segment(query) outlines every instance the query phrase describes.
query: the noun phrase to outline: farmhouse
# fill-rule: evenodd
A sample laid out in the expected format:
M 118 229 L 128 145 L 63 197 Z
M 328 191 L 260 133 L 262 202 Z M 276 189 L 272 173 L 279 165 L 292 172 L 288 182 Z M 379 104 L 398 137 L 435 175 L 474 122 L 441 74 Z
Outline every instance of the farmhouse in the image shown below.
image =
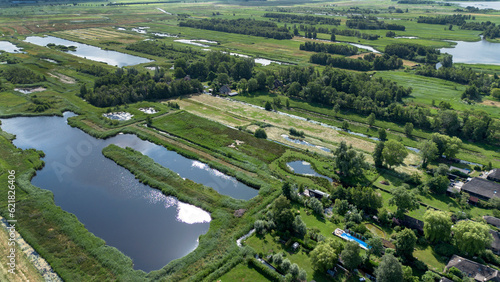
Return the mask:
M 483 216 L 483 219 L 485 219 L 487 223 L 499 228 L 500 228 L 500 219 L 492 216 Z
M 482 264 L 477 263 L 456 255 L 453 256 L 445 267 L 445 271 L 452 267 L 455 267 L 461 271 L 466 275 L 476 281 L 480 281 L 482 282 L 487 281 L 491 281 L 500 282 L 500 275 L 499 271 L 489 267 Z
M 500 184 L 477 177 L 464 184 L 461 190 L 469 194 L 482 200 L 488 200 L 495 197 L 499 197 L 500 189 Z
M 500 169 L 494 169 L 488 174 L 487 179 L 493 181 L 500 182 Z
M 490 246 L 490 248 L 496 255 L 500 254 L 500 232 L 495 231 L 493 230 L 489 230 L 490 234 L 493 236 L 493 240 Z

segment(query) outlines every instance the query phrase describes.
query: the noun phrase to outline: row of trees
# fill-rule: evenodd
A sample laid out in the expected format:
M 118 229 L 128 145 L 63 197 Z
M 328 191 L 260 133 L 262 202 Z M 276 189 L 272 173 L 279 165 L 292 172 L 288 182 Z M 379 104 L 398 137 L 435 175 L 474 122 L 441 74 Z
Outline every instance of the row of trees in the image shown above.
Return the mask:
M 389 55 L 395 55 L 402 59 L 415 60 L 417 56 L 438 55 L 440 54 L 440 51 L 431 47 L 424 46 L 419 44 L 411 43 L 390 43 L 385 48 L 385 53 Z
M 190 19 L 179 23 L 179 27 L 190 27 L 200 29 L 213 30 L 223 32 L 242 34 L 278 39 L 291 39 L 293 36 L 291 32 L 285 27 L 278 27 L 275 23 L 268 21 L 260 21 L 249 19 L 223 19 L 213 18 L 211 19 L 194 20 Z
M 360 38 L 368 40 L 376 40 L 381 36 L 374 34 L 361 33 L 360 31 L 351 29 L 347 29 L 339 30 L 335 28 L 332 28 L 331 30 L 331 34 L 334 35 L 351 36 Z
M 266 13 L 262 16 L 269 18 L 274 18 L 293 23 L 302 23 L 315 25 L 313 24 L 337 25 L 340 25 L 341 20 L 340 19 L 336 19 L 332 17 L 324 17 L 308 15 L 302 15 L 282 13 Z
M 346 44 L 333 44 L 319 43 L 311 41 L 309 41 L 302 44 L 300 45 L 299 49 L 301 50 L 317 52 L 323 52 L 333 54 L 337 54 L 347 56 L 349 56 L 357 54 L 358 50 L 359 49 L 355 46 L 350 45 Z
M 330 66 L 338 68 L 348 69 L 361 71 L 378 70 L 388 70 L 401 68 L 403 64 L 402 60 L 395 56 L 390 56 L 386 54 L 382 56 L 371 57 L 369 56 L 365 57 L 369 60 L 360 59 L 362 58 L 355 59 L 351 58 L 339 57 L 327 55 L 326 53 L 320 53 L 318 54 L 313 54 L 310 58 L 310 62 L 317 64 Z
M 436 24 L 445 25 L 447 24 L 462 25 L 466 23 L 466 20 L 475 19 L 475 17 L 468 15 L 455 14 L 453 15 L 442 15 L 434 17 L 420 16 L 417 20 L 418 23 Z
M 195 55 L 201 55 L 203 56 L 205 52 L 199 51 L 190 47 L 181 47 L 155 40 L 150 40 L 146 41 L 138 41 L 134 43 L 127 45 L 126 49 L 129 50 L 151 55 L 157 56 L 174 60 L 178 58 L 192 59 L 195 58 Z
M 14 84 L 31 84 L 45 81 L 46 80 L 45 76 L 37 74 L 28 68 L 16 65 L 10 65 L 0 70 L 0 75 L 2 76 L 10 82 Z
M 394 24 L 390 23 L 386 23 L 383 21 L 363 19 L 350 19 L 346 21 L 346 26 L 349 28 L 358 29 L 379 30 L 377 29 L 397 30 L 404 31 L 406 26 L 402 25 Z

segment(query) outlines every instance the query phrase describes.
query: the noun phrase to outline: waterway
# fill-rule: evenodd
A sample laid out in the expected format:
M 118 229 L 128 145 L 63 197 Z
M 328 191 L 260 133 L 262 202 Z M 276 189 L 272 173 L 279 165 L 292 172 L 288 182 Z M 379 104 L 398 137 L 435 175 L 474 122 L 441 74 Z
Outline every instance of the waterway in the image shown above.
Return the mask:
M 314 176 L 324 178 L 330 181 L 334 181 L 332 179 L 326 176 L 322 175 L 318 173 L 312 168 L 310 163 L 303 161 L 294 161 L 292 162 L 287 163 L 287 166 L 292 169 L 295 173 L 300 174 Z
M 497 50 L 500 50 L 500 43 L 493 43 L 483 39 L 475 42 L 455 41 L 458 44 L 451 48 L 444 48 L 440 49 L 441 53 L 448 53 L 452 55 L 454 64 L 455 63 L 482 64 L 489 64 L 500 65 L 500 52 Z
M 151 60 L 144 58 L 114 51 L 104 50 L 98 47 L 97 47 L 51 36 L 40 37 L 36 36 L 30 36 L 25 39 L 26 42 L 41 46 L 45 46 L 50 43 L 53 43 L 57 45 L 71 46 L 75 46 L 77 47 L 75 51 L 68 51 L 67 53 L 80 57 L 95 61 L 107 63 L 107 64 L 120 67 L 128 66 L 151 62 Z
M 19 48 L 14 44 L 10 42 L 6 41 L 0 41 L 0 51 L 4 51 L 8 53 L 19 53 L 21 52 L 21 48 Z
M 461 7 L 465 7 L 470 6 L 481 9 L 489 9 L 500 10 L 500 2 L 498 1 L 485 1 L 473 2 L 466 1 L 462 2 L 446 2 L 449 3 L 455 4 Z

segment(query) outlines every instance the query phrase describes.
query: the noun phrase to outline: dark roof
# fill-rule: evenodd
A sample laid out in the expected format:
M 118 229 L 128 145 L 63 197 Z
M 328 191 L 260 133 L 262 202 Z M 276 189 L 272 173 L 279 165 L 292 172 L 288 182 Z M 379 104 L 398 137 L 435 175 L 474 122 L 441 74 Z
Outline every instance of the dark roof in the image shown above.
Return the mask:
M 495 181 L 500 181 L 500 169 L 494 169 L 493 172 L 492 172 L 486 177 L 489 179 Z
M 493 240 L 490 247 L 491 247 L 491 249 L 495 251 L 499 251 L 500 249 L 500 233 L 496 231 L 490 230 L 489 231 L 492 236 L 493 236 Z
M 483 219 L 485 219 L 487 223 L 497 227 L 500 227 L 500 219 L 492 216 L 483 216 Z
M 495 197 L 499 197 L 500 193 L 500 184 L 480 178 L 475 177 L 471 180 L 463 185 L 462 190 L 463 191 L 470 193 L 476 194 L 488 199 Z
M 227 94 L 231 92 L 230 88 L 228 87 L 230 86 L 224 85 L 220 87 L 219 92 L 223 94 Z
M 401 225 L 411 229 L 417 230 L 419 232 L 423 232 L 424 224 L 424 222 L 410 216 L 406 215 L 404 215 L 404 217 L 402 220 L 394 218 L 393 217 L 393 222 L 398 225 Z
M 489 281 L 500 282 L 500 276 L 499 271 L 482 264 L 477 263 L 459 256 L 453 254 L 453 256 L 448 263 L 445 268 L 445 271 L 452 267 L 456 267 L 466 275 L 471 278 L 475 279 L 477 281 Z

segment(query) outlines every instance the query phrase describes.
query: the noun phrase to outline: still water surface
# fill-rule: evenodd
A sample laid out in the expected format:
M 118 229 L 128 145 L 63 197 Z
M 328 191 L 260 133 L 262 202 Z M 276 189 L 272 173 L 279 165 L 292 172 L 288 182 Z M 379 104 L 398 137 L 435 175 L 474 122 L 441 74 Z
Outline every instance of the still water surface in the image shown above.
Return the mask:
M 173 197 L 167 197 L 157 190 L 142 184 L 128 171 L 102 155 L 102 149 L 110 144 L 115 144 L 121 147 L 128 146 L 153 157 L 159 163 L 184 170 L 172 169 L 184 177 L 189 178 L 198 175 L 197 182 L 218 187 L 219 192 L 234 188 L 234 181 L 224 182 L 229 177 L 211 170 L 204 164 L 190 160 L 164 148 L 140 139 L 134 135 L 123 134 L 104 140 L 93 138 L 80 130 L 67 125 L 66 119 L 74 114 L 65 112 L 64 117 L 25 117 L 2 119 L 2 129 L 17 136 L 13 143 L 20 148 L 34 148 L 45 152 L 45 167 L 31 180 L 34 185 L 53 192 L 56 204 L 66 211 L 75 214 L 88 230 L 104 240 L 109 245 L 115 247 L 133 259 L 135 269 L 140 269 L 148 272 L 161 268 L 171 261 L 184 256 L 195 249 L 198 244 L 198 237 L 207 232 L 211 218 L 209 213 L 197 207 L 179 201 Z M 257 191 L 248 187 L 255 196 Z
M 475 42 L 453 41 L 457 43 L 454 48 L 444 48 L 440 49 L 441 53 L 448 53 L 453 55 L 453 62 L 456 63 L 483 64 L 491 64 L 500 65 L 500 43 L 492 43 L 484 39 Z

